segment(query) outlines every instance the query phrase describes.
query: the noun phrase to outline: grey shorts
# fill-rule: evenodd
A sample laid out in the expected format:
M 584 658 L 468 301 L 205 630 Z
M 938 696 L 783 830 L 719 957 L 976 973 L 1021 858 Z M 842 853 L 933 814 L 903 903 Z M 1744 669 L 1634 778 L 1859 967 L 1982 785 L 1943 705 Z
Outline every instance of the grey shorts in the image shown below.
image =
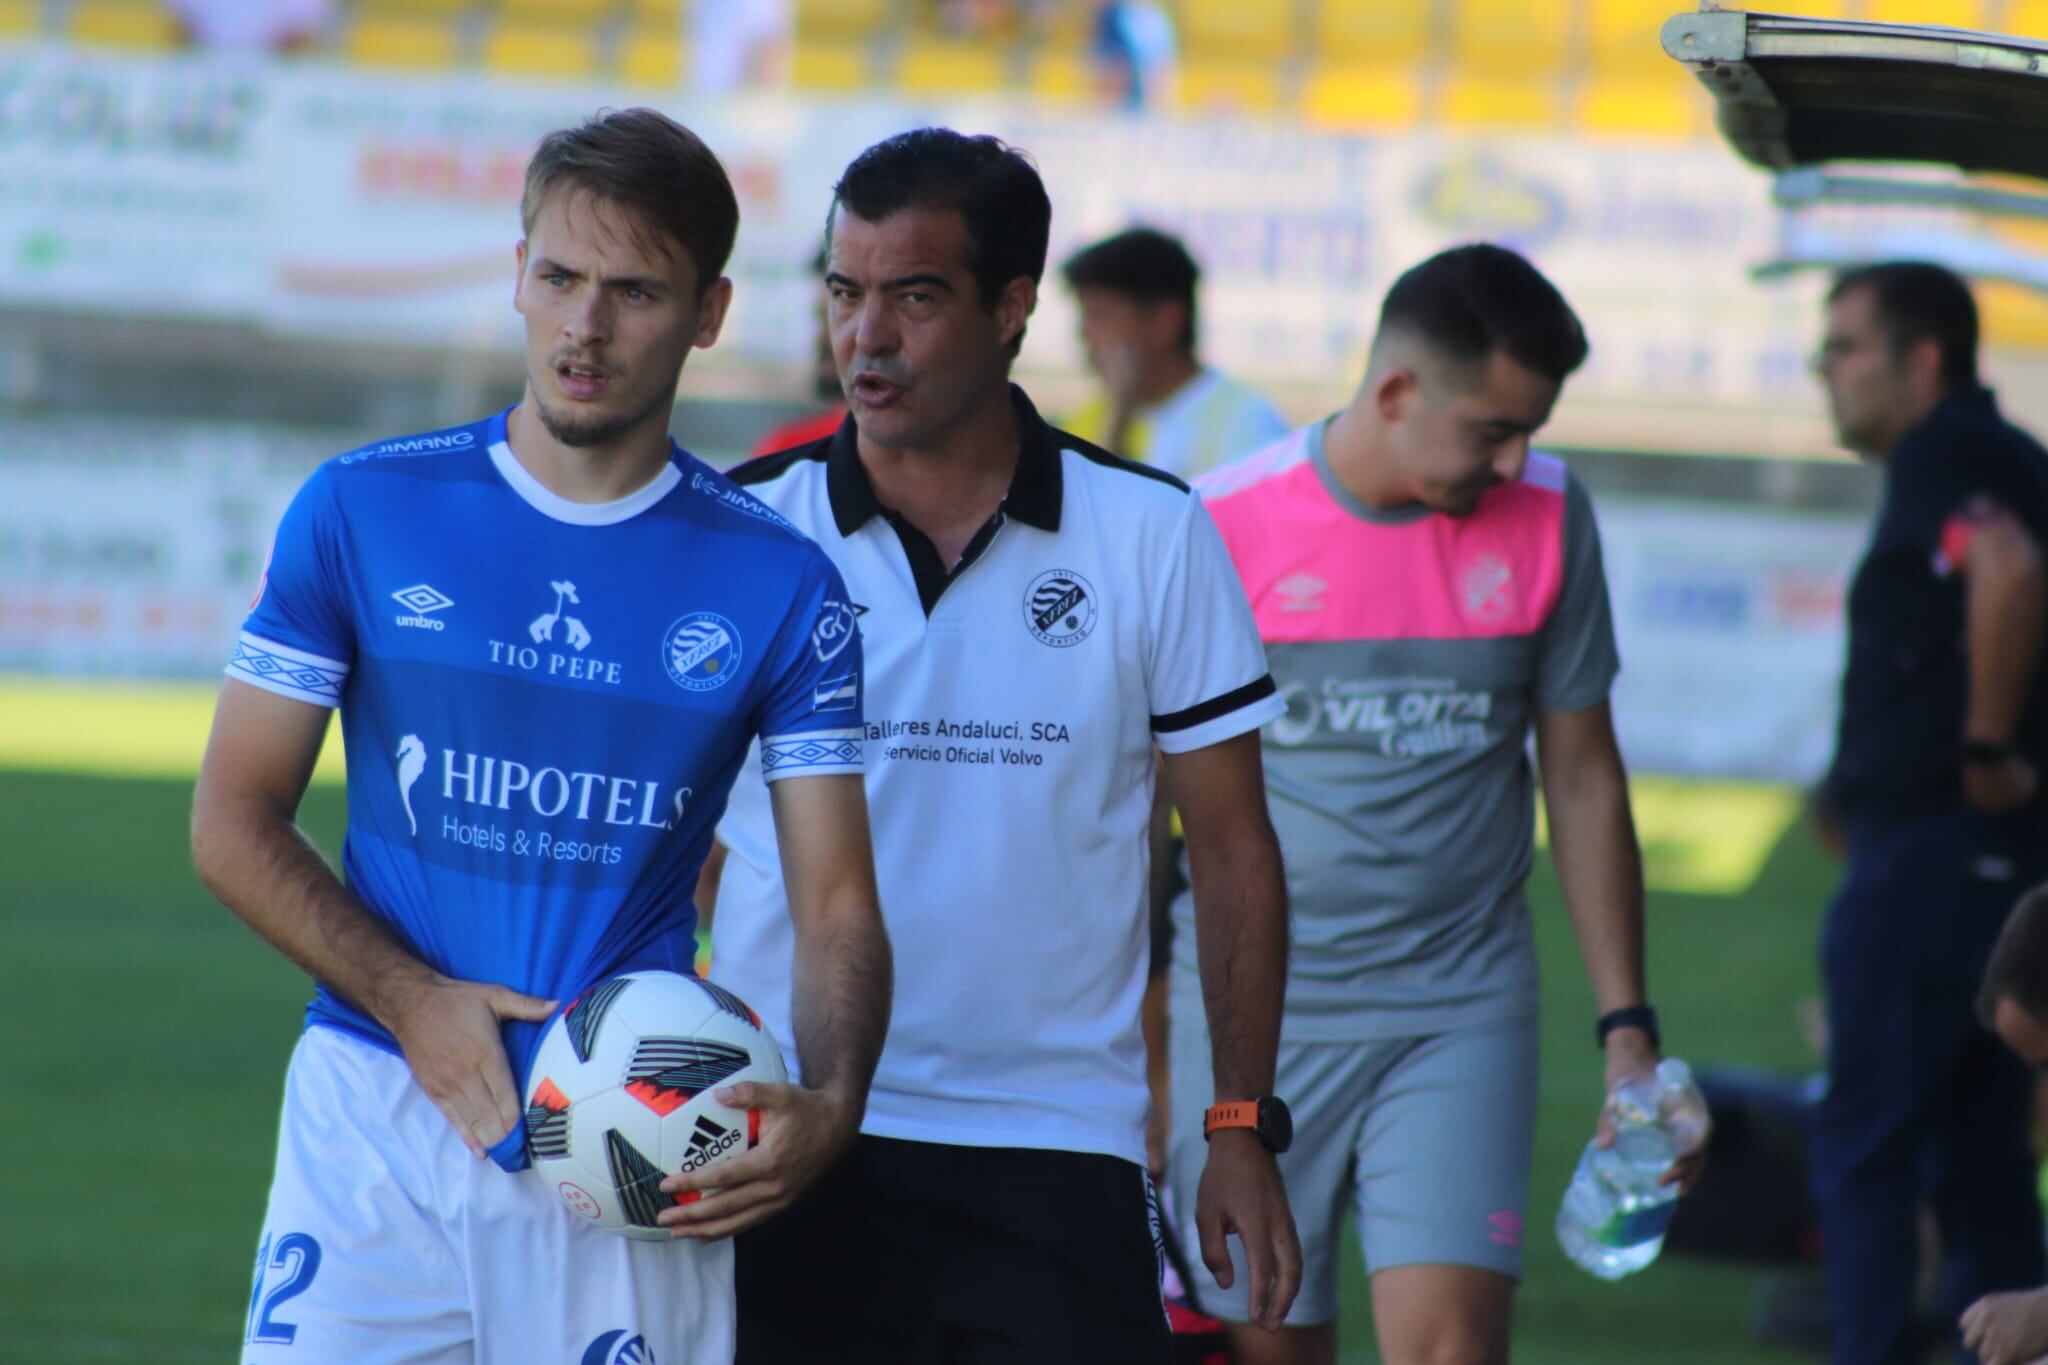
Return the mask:
M 1355 1209 L 1368 1271 L 1413 1264 L 1455 1264 L 1494 1270 L 1519 1279 L 1530 1183 L 1538 1072 L 1536 1020 L 1522 1017 L 1415 1039 L 1281 1043 L 1275 1091 L 1291 1106 L 1295 1141 L 1279 1162 L 1304 1252 L 1303 1283 L 1289 1323 L 1309 1325 L 1337 1320 L 1341 1230 L 1347 1205 Z M 1230 1241 L 1236 1270 L 1233 1289 L 1220 1289 L 1200 1262 L 1193 1216 L 1206 1150 L 1201 1120 L 1214 1092 L 1208 1038 L 1201 1028 L 1177 1025 L 1171 1035 L 1172 1124 L 1167 1176 L 1203 1310 L 1230 1321 L 1248 1321 L 1245 1263 L 1237 1240 Z

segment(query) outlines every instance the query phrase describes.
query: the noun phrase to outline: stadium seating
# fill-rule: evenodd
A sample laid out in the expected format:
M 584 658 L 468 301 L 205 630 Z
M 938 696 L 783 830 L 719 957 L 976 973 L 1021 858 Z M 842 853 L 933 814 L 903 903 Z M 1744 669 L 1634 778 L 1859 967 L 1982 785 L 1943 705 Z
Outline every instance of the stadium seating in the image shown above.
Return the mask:
M 616 8 L 616 0 L 498 0 L 500 10 L 506 16 L 519 19 L 562 24 L 593 24 L 609 18 Z
M 1300 111 L 1310 123 L 1334 128 L 1373 131 L 1399 130 L 1414 126 L 1419 120 L 1423 104 L 1423 84 L 1412 64 L 1370 65 L 1333 62 L 1314 66 L 1307 75 Z
M 1943 25 L 1971 29 L 1981 29 L 1992 26 L 1993 16 L 1986 13 L 1987 5 L 1980 0 L 1866 0 L 1862 17 L 1877 21 Z
M 838 39 L 814 40 L 799 38 L 793 49 L 791 61 L 791 78 L 793 86 L 800 90 L 825 93 L 849 93 L 866 89 L 872 84 L 865 44 Z
M 1431 0 L 1374 0 L 1371 4 L 1353 0 L 1316 0 L 1311 33 L 1311 48 L 1320 61 L 1378 66 L 1402 65 L 1424 61 L 1430 49 L 1433 7 Z
M 1452 11 L 1450 58 L 1460 70 L 1517 76 L 1555 72 L 1563 67 L 1569 42 L 1571 14 L 1570 0 L 1459 0 Z
M 896 72 L 896 87 L 904 93 L 919 96 L 959 95 L 1001 89 L 1008 83 L 1004 50 L 992 43 L 920 34 L 912 36 L 903 43 Z
M 1097 89 L 1097 79 L 1092 61 L 1086 52 L 1072 46 L 1048 42 L 1042 45 L 1026 59 L 1026 89 L 1040 98 L 1065 102 L 1087 100 Z
M 1476 129 L 1575 129 L 1590 136 L 1675 138 L 1707 135 L 1709 104 L 1660 47 L 1660 26 L 1690 0 L 1169 0 L 1180 42 L 1179 107 L 1186 112 L 1297 118 L 1319 127 L 1388 131 L 1435 125 Z M 362 65 L 405 69 L 476 68 L 518 77 L 622 82 L 640 89 L 674 88 L 686 79 L 690 0 L 339 0 L 329 54 Z M 1090 53 L 1094 10 L 1082 0 L 1023 6 L 997 37 L 963 38 L 934 30 L 935 0 L 789 0 L 794 27 L 789 66 L 792 88 L 815 95 L 890 92 L 931 100 L 1003 90 L 1069 104 L 1094 100 L 1101 85 Z M 181 35 L 163 0 L 0 0 L 0 36 L 40 33 L 82 43 L 145 49 L 174 48 Z M 1976 27 L 2048 38 L 2048 0 L 1753 0 L 1757 8 L 1781 12 Z
M 618 64 L 620 77 L 629 84 L 644 87 L 674 87 L 681 82 L 686 65 L 686 56 L 678 28 L 672 24 L 651 25 L 643 23 L 627 30 L 620 40 Z
M 1571 96 L 1572 124 L 1580 132 L 1592 137 L 1645 136 L 1679 139 L 1698 135 L 1706 125 L 1710 105 L 1703 93 L 1694 87 L 1690 76 L 1679 71 L 1677 79 L 1623 76 L 1595 76 L 1578 82 Z
M 1560 103 L 1556 79 L 1548 76 L 1513 77 L 1465 73 L 1450 75 L 1439 89 L 1436 110 L 1438 121 L 1451 128 L 1487 130 L 1550 128 L 1559 121 Z
M 165 49 L 177 47 L 181 41 L 181 28 L 169 11 L 146 0 L 81 0 L 71 10 L 68 34 L 74 41 L 101 46 L 147 49 Z
M 369 67 L 429 68 L 454 66 L 461 49 L 461 31 L 456 23 L 445 17 L 418 17 L 372 11 L 356 17 L 347 28 L 343 48 L 350 60 Z
M 1292 5 L 1284 3 L 1249 4 L 1241 0 L 1181 0 L 1179 15 L 1181 47 L 1191 59 L 1217 58 L 1243 63 L 1274 63 L 1289 57 L 1295 44 Z
M 1274 63 L 1230 60 L 1189 58 L 1180 65 L 1180 103 L 1185 110 L 1212 113 L 1269 113 L 1281 106 L 1281 73 Z
M 795 30 L 800 39 L 818 36 L 835 36 L 843 38 L 865 38 L 882 34 L 896 17 L 892 0 L 794 0 Z
M 599 50 L 594 32 L 587 26 L 557 22 L 504 19 L 495 24 L 484 36 L 481 61 L 487 69 L 520 76 L 567 79 L 587 79 L 600 73 Z

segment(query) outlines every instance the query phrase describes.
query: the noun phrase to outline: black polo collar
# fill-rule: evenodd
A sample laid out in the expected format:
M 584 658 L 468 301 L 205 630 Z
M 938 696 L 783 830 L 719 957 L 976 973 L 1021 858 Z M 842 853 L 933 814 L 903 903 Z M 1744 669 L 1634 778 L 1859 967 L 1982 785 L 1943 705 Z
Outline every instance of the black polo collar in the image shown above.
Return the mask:
M 1013 480 L 997 515 L 1050 532 L 1059 530 L 1063 490 L 1060 441 L 1054 429 L 1044 421 L 1020 388 L 1012 384 L 1010 393 L 1017 415 L 1021 449 Z M 838 531 L 849 537 L 871 519 L 889 512 L 880 502 L 858 454 L 855 421 L 850 413 L 832 438 L 827 454 L 827 492 Z

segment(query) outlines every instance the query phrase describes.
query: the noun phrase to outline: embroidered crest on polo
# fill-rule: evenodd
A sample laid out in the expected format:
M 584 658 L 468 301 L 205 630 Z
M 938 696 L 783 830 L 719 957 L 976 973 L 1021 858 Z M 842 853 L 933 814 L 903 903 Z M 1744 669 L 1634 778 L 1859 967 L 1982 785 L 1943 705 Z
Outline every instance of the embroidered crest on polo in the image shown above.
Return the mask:
M 712 612 L 694 612 L 680 617 L 667 628 L 662 645 L 663 663 L 671 679 L 686 690 L 701 692 L 721 687 L 736 671 L 742 656 L 742 644 L 738 630 L 728 618 Z
M 1054 569 L 1041 574 L 1032 581 L 1025 595 L 1023 606 L 1026 624 L 1032 635 L 1042 643 L 1055 648 L 1072 647 L 1086 639 L 1096 624 L 1098 609 L 1093 587 L 1076 572 L 1064 569 Z

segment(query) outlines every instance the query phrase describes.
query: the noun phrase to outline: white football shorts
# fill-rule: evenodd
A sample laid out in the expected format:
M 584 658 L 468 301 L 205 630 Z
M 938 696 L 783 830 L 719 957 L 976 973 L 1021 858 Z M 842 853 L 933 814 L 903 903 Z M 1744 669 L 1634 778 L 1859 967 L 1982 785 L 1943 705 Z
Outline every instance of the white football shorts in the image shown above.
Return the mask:
M 730 1243 L 639 1242 L 601 1231 L 571 1216 L 545 1181 L 530 1170 L 512 1174 L 470 1154 L 401 1059 L 337 1030 L 315 1025 L 301 1037 L 288 1069 L 274 1176 L 256 1264 L 240 1360 L 249 1365 L 730 1365 L 734 1350 L 733 1252 Z

